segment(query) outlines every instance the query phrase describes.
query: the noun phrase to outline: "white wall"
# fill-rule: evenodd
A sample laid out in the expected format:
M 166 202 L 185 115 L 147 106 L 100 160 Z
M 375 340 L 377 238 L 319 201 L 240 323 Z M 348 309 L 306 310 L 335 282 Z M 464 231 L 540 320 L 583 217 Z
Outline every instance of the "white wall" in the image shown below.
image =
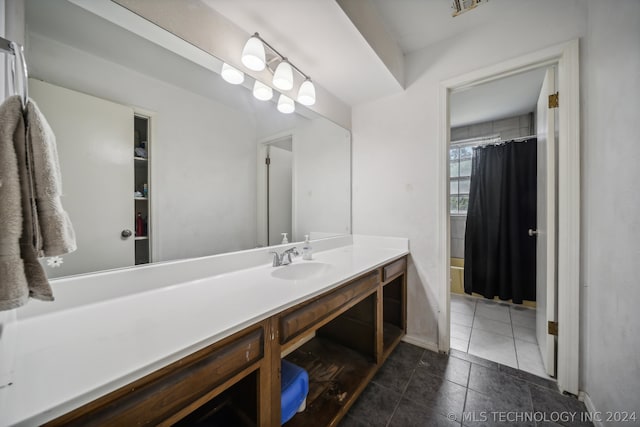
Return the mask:
M 260 244 L 266 244 L 266 168 L 262 165 L 266 152 L 263 143 L 291 136 L 293 152 L 293 209 L 292 232 L 289 238 L 289 242 L 302 242 L 306 234 L 312 235 L 311 239 L 315 239 L 351 233 L 351 136 L 349 131 L 322 117 L 311 118 L 289 115 L 293 119 L 279 121 L 269 124 L 259 123 L 258 176 L 258 188 L 263 190 L 258 193 L 258 231 Z
M 582 151 L 583 216 L 582 221 L 582 322 L 581 389 L 589 393 L 598 410 L 637 410 L 637 397 L 640 393 L 639 336 L 631 331 L 640 324 L 639 310 L 640 290 L 633 267 L 640 256 L 638 248 L 640 200 L 636 195 L 640 154 L 639 100 L 640 36 L 640 2 L 633 0 L 609 2 L 570 0 L 541 0 L 536 2 L 509 2 L 514 19 L 485 26 L 407 56 L 407 88 L 405 92 L 355 107 L 353 113 L 354 233 L 409 237 L 411 242 L 411 261 L 409 266 L 408 333 L 432 348 L 437 346 L 437 315 L 446 302 L 438 300 L 439 288 L 438 277 L 447 277 L 439 270 L 447 250 L 438 243 L 437 213 L 447 207 L 438 205 L 438 177 L 445 173 L 438 166 L 438 91 L 440 81 L 580 36 L 581 40 Z
M 348 131 L 325 119 L 315 119 L 298 124 L 293 134 L 294 196 L 294 208 L 295 218 L 292 241 L 304 241 L 304 235 L 314 232 L 337 235 L 351 233 L 350 213 L 351 209 L 351 193 L 349 184 L 351 179 L 351 152 L 350 135 Z
M 152 111 L 153 132 L 151 144 L 152 168 L 151 194 L 153 202 L 152 223 L 158 251 L 153 255 L 156 261 L 206 255 L 256 247 L 256 190 L 255 121 L 250 115 L 233 110 L 219 103 L 62 44 L 31 34 L 29 40 L 28 58 L 32 76 L 62 86 L 116 102 Z
M 637 329 L 640 324 L 640 290 L 637 265 L 640 258 L 640 199 L 638 192 L 640 153 L 640 100 L 640 2 L 635 0 L 612 2 L 590 1 L 587 20 L 588 30 L 585 38 L 582 87 L 583 105 L 583 132 L 582 183 L 583 187 L 582 250 L 582 280 L 584 291 L 582 300 L 583 354 L 583 387 L 599 410 L 640 410 L 640 336 Z
M 273 141 L 290 138 L 293 152 L 292 169 L 293 195 L 292 230 L 288 238 L 290 242 L 303 242 L 305 234 L 309 234 L 315 239 L 351 233 L 351 137 L 349 131 L 323 117 L 304 113 L 287 115 L 281 114 L 267 121 L 261 119 L 258 123 L 258 148 L 257 152 L 258 192 L 257 222 L 258 226 L 258 244 L 266 246 L 266 168 L 264 164 L 266 153 L 266 144 Z

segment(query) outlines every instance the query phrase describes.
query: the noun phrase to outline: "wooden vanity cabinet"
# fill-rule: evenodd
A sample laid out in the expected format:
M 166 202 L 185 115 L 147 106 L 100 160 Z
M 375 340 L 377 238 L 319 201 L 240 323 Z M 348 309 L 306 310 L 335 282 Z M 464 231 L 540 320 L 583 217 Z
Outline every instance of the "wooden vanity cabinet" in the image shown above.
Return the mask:
M 246 388 L 247 383 L 258 383 L 270 375 L 271 361 L 265 358 L 266 343 L 265 338 L 270 324 L 266 320 L 181 359 L 134 382 L 83 406 L 46 424 L 46 426 L 119 426 L 152 425 L 172 425 L 216 397 L 230 405 L 236 402 L 232 398 L 241 386 Z M 248 408 L 233 407 L 232 411 L 245 412 L 239 417 L 249 420 L 248 425 L 258 425 L 260 418 L 260 397 L 256 395 L 249 401 L 253 401 L 253 408 Z
M 406 257 L 405 257 L 387 265 L 383 268 L 382 297 L 382 326 L 379 330 L 382 335 L 381 339 L 383 359 L 385 359 L 397 345 L 401 339 L 406 333 L 406 302 L 407 298 L 406 293 L 407 284 L 406 271 Z
M 278 343 L 287 360 L 304 368 L 309 375 L 310 386 L 305 410 L 295 415 L 285 426 L 292 427 L 336 426 L 356 400 L 406 332 L 406 256 L 364 274 L 348 283 L 282 313 L 279 317 L 279 338 Z M 274 381 L 279 379 L 279 374 L 273 374 Z M 280 408 L 273 408 L 274 415 Z
M 305 411 L 295 415 L 285 426 L 293 427 L 336 426 L 399 342 L 406 330 L 406 256 L 372 270 L 336 288 L 301 303 L 192 354 L 48 423 L 47 426 L 74 425 L 80 426 L 167 425 L 185 426 L 200 425 L 219 425 L 275 427 L 280 425 L 281 357 L 302 367 L 309 373 L 310 384 Z
M 298 305 L 286 311 L 279 316 L 279 336 L 281 344 L 286 345 L 294 338 L 310 330 L 315 330 L 349 308 L 353 306 L 368 295 L 376 291 L 380 280 L 378 270 L 369 273 L 338 288 L 304 303 Z
M 304 412 L 295 415 L 286 425 L 305 427 L 334 425 L 345 413 L 370 380 L 377 369 L 377 333 L 378 303 L 381 274 L 380 270 L 376 269 L 324 294 L 290 309 L 278 316 L 279 336 L 280 352 L 289 361 L 305 369 L 309 376 L 309 391 Z

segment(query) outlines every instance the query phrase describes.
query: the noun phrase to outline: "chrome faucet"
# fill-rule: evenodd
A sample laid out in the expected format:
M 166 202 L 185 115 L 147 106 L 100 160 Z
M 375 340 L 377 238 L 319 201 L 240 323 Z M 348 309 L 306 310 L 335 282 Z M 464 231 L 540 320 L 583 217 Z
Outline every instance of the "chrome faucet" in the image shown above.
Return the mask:
M 286 250 L 281 254 L 276 253 L 278 252 L 273 251 L 269 252 L 273 254 L 273 261 L 272 266 L 275 267 L 280 266 L 284 266 L 288 265 L 293 261 L 292 256 L 294 257 L 300 255 L 296 247 L 291 248 Z

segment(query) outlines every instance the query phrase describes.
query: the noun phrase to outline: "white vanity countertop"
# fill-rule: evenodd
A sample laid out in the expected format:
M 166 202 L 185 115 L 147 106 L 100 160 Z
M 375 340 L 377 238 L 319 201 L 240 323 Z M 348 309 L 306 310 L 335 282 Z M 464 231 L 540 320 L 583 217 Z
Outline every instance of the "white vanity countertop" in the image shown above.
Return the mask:
M 20 320 L 14 324 L 15 341 L 13 385 L 0 389 L 0 425 L 31 425 L 43 423 L 76 408 L 206 346 L 299 303 L 333 288 L 367 271 L 408 254 L 408 241 L 404 239 L 375 238 L 354 236 L 354 244 L 316 253 L 313 261 L 304 261 L 298 256 L 293 264 L 316 262 L 330 265 L 317 277 L 301 280 L 286 280 L 273 277 L 272 272 L 290 267 L 259 266 L 213 276 L 107 301 Z

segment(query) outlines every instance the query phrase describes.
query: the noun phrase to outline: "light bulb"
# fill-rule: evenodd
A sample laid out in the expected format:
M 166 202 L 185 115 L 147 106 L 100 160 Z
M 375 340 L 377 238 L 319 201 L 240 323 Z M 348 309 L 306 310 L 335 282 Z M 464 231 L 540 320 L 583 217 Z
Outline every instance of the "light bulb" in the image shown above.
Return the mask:
M 278 65 L 275 71 L 273 78 L 273 83 L 275 87 L 281 90 L 291 90 L 293 87 L 293 74 L 291 65 L 285 59 Z
M 273 92 L 272 88 L 257 80 L 256 80 L 254 84 L 253 90 L 253 94 L 256 99 L 264 101 L 270 100 L 273 96 Z
M 283 94 L 281 94 L 278 100 L 277 109 L 282 113 L 286 114 L 290 114 L 294 112 L 295 110 L 295 105 L 294 100 L 290 98 Z
M 252 36 L 246 43 L 243 50 L 241 59 L 243 64 L 249 69 L 256 71 L 260 71 L 264 69 L 266 65 L 265 58 L 265 51 L 264 46 L 261 40 L 256 36 Z
M 310 79 L 306 79 L 299 88 L 297 100 L 300 104 L 307 106 L 313 105 L 316 101 L 316 97 L 315 88 L 313 84 Z
M 222 78 L 226 81 L 231 84 L 239 84 L 243 83 L 244 79 L 244 73 L 237 69 L 226 63 L 223 63 L 221 74 Z

